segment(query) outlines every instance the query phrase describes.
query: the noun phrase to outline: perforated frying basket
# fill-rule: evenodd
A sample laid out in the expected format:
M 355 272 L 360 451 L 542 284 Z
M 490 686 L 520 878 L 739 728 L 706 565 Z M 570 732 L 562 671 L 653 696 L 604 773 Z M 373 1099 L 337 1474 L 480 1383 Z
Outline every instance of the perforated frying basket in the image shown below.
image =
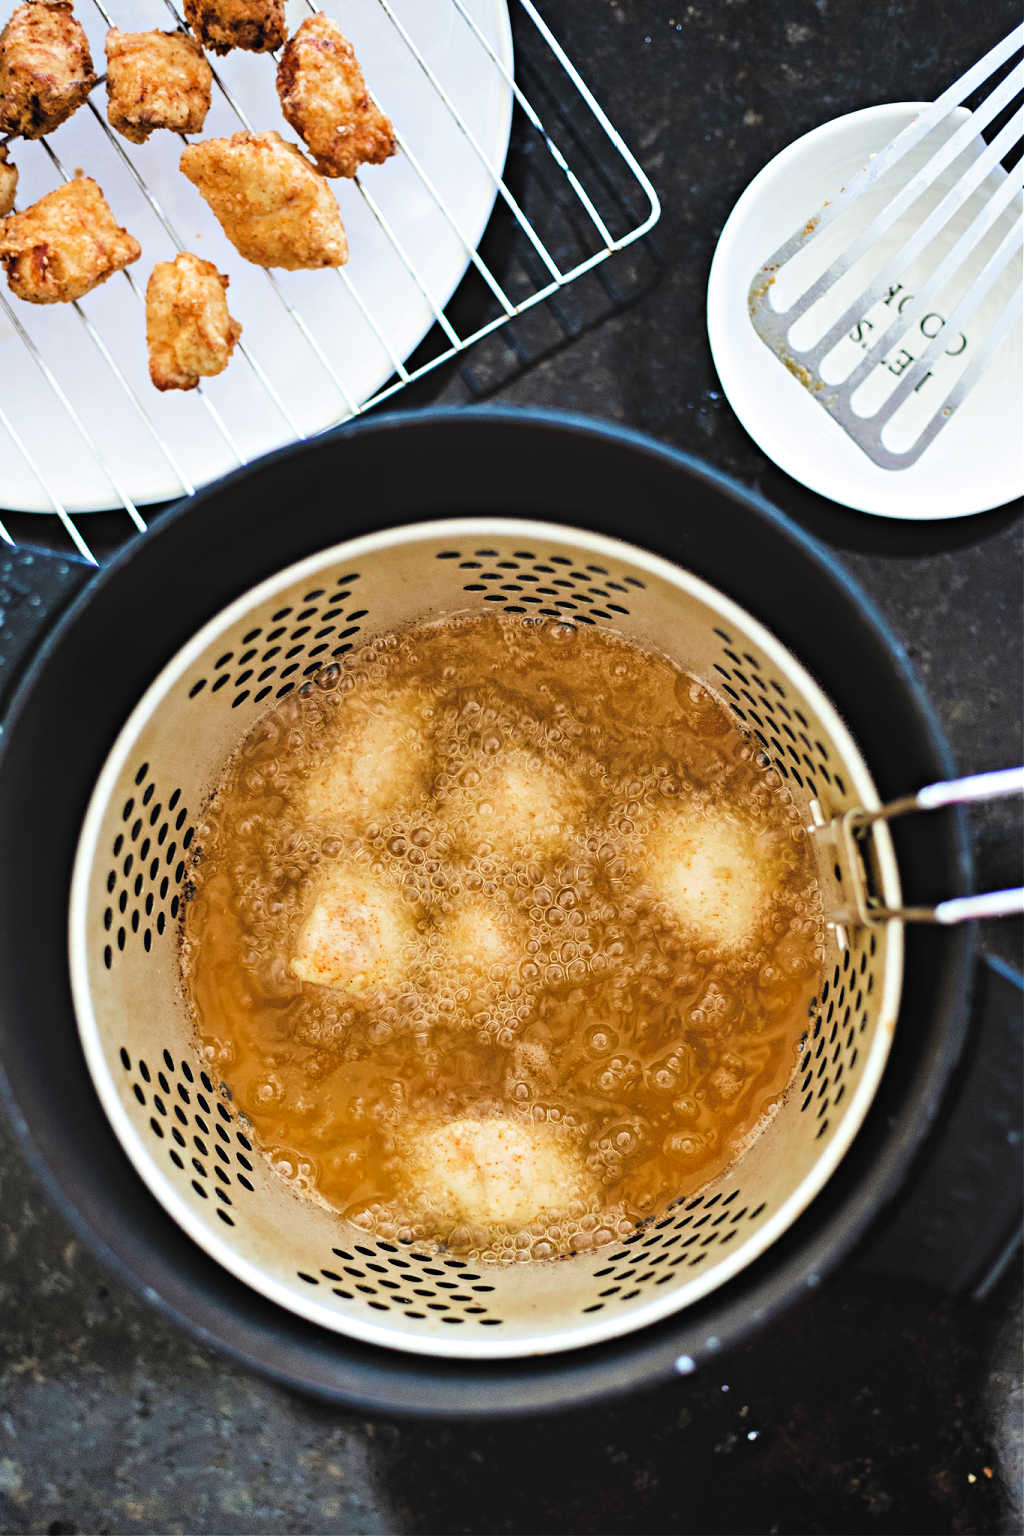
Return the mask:
M 109 1120 L 140 1177 L 180 1226 L 227 1269 L 266 1297 L 327 1329 L 416 1354 L 483 1359 L 569 1350 L 627 1333 L 680 1310 L 723 1284 L 765 1250 L 822 1190 L 860 1127 L 885 1066 L 901 989 L 902 929 L 898 923 L 830 930 L 826 978 L 791 1089 L 772 1124 L 724 1175 L 613 1247 L 548 1264 L 490 1265 L 381 1241 L 297 1197 L 264 1161 L 221 1085 L 205 1071 L 180 994 L 176 956 L 177 919 L 194 852 L 194 822 L 228 754 L 260 715 L 325 663 L 375 634 L 418 620 L 500 607 L 602 626 L 666 653 L 708 685 L 770 754 L 809 825 L 880 802 L 867 767 L 835 708 L 803 667 L 763 626 L 721 593 L 662 559 L 613 539 L 557 525 L 497 518 L 448 520 L 392 529 L 339 544 L 266 580 L 214 617 L 164 666 L 120 732 L 92 794 L 75 861 L 70 916 L 72 992 L 89 1069 Z M 888 907 L 900 907 L 899 879 L 887 831 L 876 829 L 879 889 Z M 829 853 L 819 870 L 828 905 L 841 903 L 843 872 Z

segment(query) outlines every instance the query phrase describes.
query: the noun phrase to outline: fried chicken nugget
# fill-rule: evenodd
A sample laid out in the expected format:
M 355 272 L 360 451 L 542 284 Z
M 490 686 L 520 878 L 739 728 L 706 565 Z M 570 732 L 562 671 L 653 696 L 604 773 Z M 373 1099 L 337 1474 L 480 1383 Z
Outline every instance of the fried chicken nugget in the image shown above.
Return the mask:
M 14 205 L 18 182 L 18 172 L 16 167 L 8 161 L 6 146 L 0 146 L 0 219 L 10 213 Z
M 354 49 L 335 22 L 320 12 L 304 21 L 284 47 L 277 73 L 277 88 L 285 118 L 302 137 L 322 173 L 330 177 L 354 177 L 363 163 L 380 164 L 397 151 L 392 122 L 372 103 Z
M 229 313 L 226 297 L 229 280 L 214 264 L 185 251 L 173 260 L 156 263 L 146 289 L 146 331 L 151 379 L 157 390 L 194 390 L 201 377 L 216 376 L 226 368 L 243 327 Z
M 283 0 L 185 0 L 186 19 L 201 44 L 218 54 L 224 54 L 235 48 L 256 52 L 267 52 L 281 47 L 287 35 Z
M 108 99 L 107 112 L 109 123 L 131 142 L 143 143 L 155 129 L 167 129 L 184 133 L 201 132 L 211 103 L 212 72 L 198 44 L 185 33 L 157 31 L 126 33 L 111 27 L 106 39 Z
M 74 301 L 107 280 L 115 272 L 137 260 L 142 252 L 139 243 L 123 228 L 118 225 L 96 181 L 84 175 L 53 190 L 22 212 L 10 215 L 0 223 L 0 256 L 12 293 L 28 302 L 42 304 Z
M 28 0 L 15 9 L 0 35 L 0 133 L 19 134 L 27 138 L 39 138 L 64 122 L 86 99 L 96 80 L 87 37 L 73 13 L 72 0 Z
M 293 270 L 343 266 L 348 260 L 348 243 L 336 200 L 328 184 L 297 148 L 272 130 L 261 134 L 245 132 L 186 146 L 179 167 L 206 200 L 229 239 L 241 255 L 257 265 Z

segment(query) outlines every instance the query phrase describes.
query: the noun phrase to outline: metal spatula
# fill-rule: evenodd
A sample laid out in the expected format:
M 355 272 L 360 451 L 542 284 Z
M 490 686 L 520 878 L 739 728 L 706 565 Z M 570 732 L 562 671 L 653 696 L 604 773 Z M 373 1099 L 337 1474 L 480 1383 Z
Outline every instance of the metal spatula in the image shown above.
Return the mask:
M 748 310 L 758 336 L 879 467 L 907 469 L 922 455 L 978 381 L 1021 316 L 1020 252 L 1024 237 L 1021 203 L 1024 160 L 1008 172 L 1001 163 L 1014 155 L 1024 137 L 1024 61 L 1014 62 L 1024 47 L 1024 26 L 1017 27 L 905 128 L 765 261 L 751 281 Z M 988 83 L 990 94 L 971 112 L 962 104 Z M 911 335 L 924 345 L 916 356 L 908 341 Z M 988 144 L 981 131 L 995 127 Z

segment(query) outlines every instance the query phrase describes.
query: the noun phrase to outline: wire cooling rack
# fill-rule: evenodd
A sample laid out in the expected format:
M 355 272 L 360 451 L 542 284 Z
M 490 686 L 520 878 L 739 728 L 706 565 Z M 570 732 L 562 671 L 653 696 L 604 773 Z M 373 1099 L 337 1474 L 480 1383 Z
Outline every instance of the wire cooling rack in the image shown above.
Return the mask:
M 436 99 L 437 109 L 493 184 L 494 210 L 482 242 L 468 239 L 458 209 L 442 194 L 421 150 L 402 136 L 401 118 L 386 99 L 379 104 L 395 116 L 400 152 L 417 183 L 460 245 L 467 272 L 451 302 L 439 305 L 419 257 L 399 235 L 367 179 L 356 179 L 357 194 L 395 261 L 430 306 L 431 329 L 409 357 L 400 356 L 389 342 L 385 317 L 371 308 L 346 268 L 336 271 L 369 334 L 387 349 L 391 377 L 363 398 L 354 393 L 324 341 L 295 304 L 286 274 L 263 270 L 267 304 L 279 306 L 279 318 L 308 351 L 309 367 L 332 380 L 338 397 L 329 424 L 339 424 L 370 409 L 553 297 L 652 229 L 661 211 L 652 185 L 531 0 L 508 0 L 516 53 L 514 72 L 474 13 L 472 0 L 440 0 L 451 9 L 450 24 L 468 29 L 488 70 L 495 72 L 514 102 L 509 158 L 498 168 L 417 41 L 398 0 L 375 2 Z M 0 539 L 55 543 L 41 528 L 59 529 L 81 557 L 98 564 L 93 546 L 109 545 L 147 526 L 140 496 L 131 492 L 115 448 L 98 440 L 59 365 L 36 342 L 17 302 L 2 291 L 0 315 L 22 345 L 25 368 L 45 385 L 47 405 L 109 488 L 109 505 L 119 516 L 118 531 L 97 541 L 89 519 L 57 487 L 51 461 L 16 423 L 9 399 L 0 393 L 0 487 L 0 503 L 5 503 L 3 464 L 12 448 L 35 480 L 49 518 L 17 513 L 0 522 Z M 169 500 L 193 494 L 200 481 L 160 426 L 160 398 L 147 399 L 87 302 L 71 306 L 95 356 L 134 422 L 163 460 Z M 188 248 L 131 151 L 107 123 L 101 83 L 85 106 L 175 250 Z M 237 361 L 279 419 L 278 443 L 310 436 L 268 365 L 242 340 Z M 224 469 L 247 463 L 251 455 L 207 387 L 194 392 L 226 455 Z M 211 59 L 216 94 L 233 119 L 232 129 L 254 127 L 219 64 Z M 45 138 L 41 143 L 55 174 L 53 185 L 74 173 Z M 126 284 L 137 307 L 144 299 L 143 287 L 130 267 L 106 285 Z M 117 22 L 104 0 L 90 0 L 105 27 Z M 184 26 L 178 7 L 164 0 L 171 25 Z M 523 362 L 528 348 L 515 338 L 508 349 Z M 271 72 L 273 60 L 252 61 Z M 468 374 L 470 392 L 481 392 Z

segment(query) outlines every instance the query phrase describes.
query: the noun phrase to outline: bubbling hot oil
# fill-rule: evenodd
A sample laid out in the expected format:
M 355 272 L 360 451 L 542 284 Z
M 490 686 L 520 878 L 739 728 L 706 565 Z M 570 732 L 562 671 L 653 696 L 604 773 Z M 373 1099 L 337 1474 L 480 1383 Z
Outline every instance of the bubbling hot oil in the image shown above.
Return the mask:
M 181 938 L 182 971 L 202 1048 L 275 1169 L 297 1189 L 387 1240 L 431 1242 L 494 1262 L 547 1257 L 608 1243 L 718 1176 L 775 1112 L 791 1078 L 822 964 L 823 920 L 807 837 L 783 782 L 711 692 L 668 660 L 602 630 L 490 615 L 455 617 L 374 640 L 275 706 L 241 742 L 207 808 Z M 537 1171 L 505 1203 L 478 1199 L 458 1162 L 483 1137 L 515 1144 Z M 550 1189 L 546 1208 L 529 1210 L 529 1187 Z

